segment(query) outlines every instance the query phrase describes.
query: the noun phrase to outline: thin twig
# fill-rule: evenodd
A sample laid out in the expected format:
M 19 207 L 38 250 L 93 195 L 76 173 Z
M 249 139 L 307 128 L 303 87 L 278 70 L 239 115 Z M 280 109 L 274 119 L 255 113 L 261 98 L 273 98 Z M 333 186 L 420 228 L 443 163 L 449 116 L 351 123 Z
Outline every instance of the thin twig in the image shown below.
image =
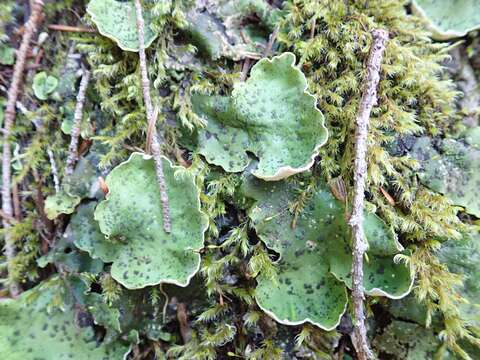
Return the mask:
M 161 283 L 159 287 L 160 292 L 164 295 L 165 298 L 165 302 L 162 311 L 162 317 L 163 323 L 166 323 L 166 316 L 167 310 L 170 300 L 168 295 L 163 288 L 163 284 Z
M 264 57 L 266 57 L 270 56 L 270 54 L 273 48 L 273 46 L 276 40 L 277 36 L 279 32 L 279 26 L 276 26 L 269 38 L 269 42 L 268 42 L 264 52 Z
M 353 208 L 349 223 L 352 228 L 353 242 L 352 285 L 352 294 L 355 319 L 354 338 L 354 344 L 356 348 L 358 359 L 362 360 L 371 359 L 373 355 L 368 343 L 367 334 L 365 323 L 364 304 L 363 269 L 363 259 L 368 246 L 365 239 L 363 227 L 363 214 L 365 183 L 367 172 L 367 164 L 366 160 L 368 128 L 370 115 L 373 106 L 377 104 L 377 88 L 380 76 L 380 67 L 386 42 L 388 39 L 388 33 L 384 30 L 376 29 L 372 31 L 373 41 L 370 51 L 367 63 L 367 75 L 363 92 L 356 119 L 355 150 L 354 189 Z
M 150 83 L 148 77 L 147 63 L 146 59 L 144 33 L 144 21 L 142 11 L 141 0 L 135 0 L 137 27 L 139 46 L 140 69 L 141 73 L 143 94 L 148 124 L 154 124 L 156 120 L 151 98 L 150 93 Z M 160 140 L 157 132 L 155 130 L 152 135 L 151 150 L 155 163 L 156 173 L 159 186 L 163 215 L 163 225 L 165 232 L 170 233 L 171 229 L 169 202 L 161 155 Z
M 250 58 L 245 58 L 243 63 L 242 68 L 240 79 L 242 82 L 246 80 L 247 76 L 251 66 L 251 62 Z
M 15 219 L 19 222 L 21 221 L 22 217 L 21 205 L 19 193 L 18 183 L 14 181 L 12 185 L 12 199 L 13 203 L 14 215 Z
M 18 52 L 11 84 L 8 93 L 8 97 L 5 111 L 4 126 L 4 134 L 2 164 L 2 211 L 9 217 L 13 216 L 12 200 L 11 195 L 11 157 L 10 134 L 15 120 L 16 112 L 15 106 L 23 79 L 24 72 L 28 50 L 32 39 L 37 30 L 37 27 L 42 18 L 43 4 L 43 0 L 34 0 L 30 17 L 26 24 L 21 44 Z M 5 256 L 7 260 L 9 274 L 12 274 L 12 262 L 15 255 L 15 246 L 9 229 L 11 224 L 4 219 L 3 224 L 5 231 Z M 15 282 L 10 282 L 9 289 L 12 296 L 17 296 L 20 292 L 20 286 Z
M 69 32 L 79 32 L 90 33 L 94 33 L 98 32 L 95 29 L 91 28 L 75 26 L 64 25 L 60 24 L 50 24 L 46 27 L 51 30 Z
M 54 182 L 55 191 L 56 193 L 60 192 L 60 183 L 58 175 L 58 171 L 54 157 L 53 153 L 51 149 L 48 149 L 47 152 L 51 166 L 52 173 Z
M 90 79 L 90 73 L 88 70 L 84 70 L 80 84 L 79 90 L 77 96 L 72 129 L 71 132 L 71 140 L 68 151 L 68 156 L 65 169 L 65 178 L 73 173 L 75 163 L 78 159 L 78 145 L 80 133 L 81 126 L 81 122 L 83 117 L 83 106 L 84 108 L 86 90 Z
M 7 220 L 10 224 L 14 225 L 18 223 L 17 219 L 16 219 L 12 216 L 10 216 L 4 213 L 4 211 L 0 209 L 0 217 L 2 217 L 6 222 Z
M 154 114 L 152 118 L 148 120 L 148 124 L 146 138 L 145 152 L 149 154 L 151 153 L 151 146 L 153 139 L 153 137 L 156 131 L 156 121 L 158 117 L 159 111 L 158 107 L 154 107 Z

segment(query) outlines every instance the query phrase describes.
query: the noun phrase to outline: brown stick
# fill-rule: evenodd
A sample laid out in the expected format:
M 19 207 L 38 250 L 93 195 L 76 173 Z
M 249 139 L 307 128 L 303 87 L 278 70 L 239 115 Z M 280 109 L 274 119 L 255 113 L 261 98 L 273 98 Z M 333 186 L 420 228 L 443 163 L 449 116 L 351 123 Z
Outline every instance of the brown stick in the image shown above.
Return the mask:
M 69 152 L 64 173 L 65 178 L 73 173 L 75 163 L 78 159 L 78 145 L 80 133 L 81 123 L 83 116 L 83 106 L 84 108 L 86 90 L 90 79 L 90 73 L 88 70 L 84 70 L 80 84 L 78 95 L 77 93 L 76 105 L 71 133 L 71 140 L 68 151 Z
M 139 42 L 139 53 L 143 95 L 147 118 L 149 126 L 156 121 L 150 93 L 150 83 L 148 78 L 148 74 L 145 49 L 144 32 L 144 21 L 142 12 L 142 8 L 140 0 L 135 0 L 138 38 Z M 163 225 L 165 232 L 170 233 L 171 229 L 169 202 L 161 155 L 160 142 L 157 132 L 156 131 L 152 134 L 151 147 L 151 151 L 155 162 L 156 172 L 160 193 L 163 215 Z
M 96 30 L 92 28 L 82 27 L 71 26 L 67 25 L 57 24 L 50 24 L 46 27 L 51 30 L 69 32 L 79 32 L 92 33 L 96 33 Z
M 28 50 L 33 36 L 36 33 L 38 24 L 41 20 L 43 8 L 43 4 L 42 0 L 34 0 L 30 17 L 26 24 L 21 44 L 18 52 L 11 84 L 8 93 L 8 97 L 5 112 L 3 152 L 2 161 L 2 210 L 7 217 L 12 217 L 13 213 L 11 193 L 11 154 L 10 139 L 9 139 L 16 115 L 16 110 L 15 108 L 21 85 L 23 81 L 23 77 Z M 9 229 L 12 224 L 4 219 L 3 224 L 5 231 L 5 255 L 8 263 L 7 267 L 10 275 L 12 272 L 12 261 L 16 253 L 15 247 Z M 9 286 L 10 293 L 14 298 L 19 294 L 21 289 L 16 282 L 11 282 Z
M 377 104 L 377 87 L 380 76 L 380 67 L 385 48 L 385 44 L 388 39 L 388 33 L 384 30 L 376 29 L 372 31 L 373 41 L 370 51 L 367 63 L 367 77 L 361 100 L 356 118 L 355 151 L 354 188 L 353 208 L 349 223 L 352 228 L 353 242 L 352 285 L 352 293 L 355 319 L 354 338 L 354 344 L 356 348 L 358 359 L 362 360 L 371 359 L 373 356 L 368 343 L 367 334 L 365 323 L 364 305 L 363 268 L 363 259 L 368 246 L 365 240 L 363 225 L 363 214 L 365 183 L 367 172 L 367 164 L 366 160 L 368 128 L 370 115 L 373 106 Z

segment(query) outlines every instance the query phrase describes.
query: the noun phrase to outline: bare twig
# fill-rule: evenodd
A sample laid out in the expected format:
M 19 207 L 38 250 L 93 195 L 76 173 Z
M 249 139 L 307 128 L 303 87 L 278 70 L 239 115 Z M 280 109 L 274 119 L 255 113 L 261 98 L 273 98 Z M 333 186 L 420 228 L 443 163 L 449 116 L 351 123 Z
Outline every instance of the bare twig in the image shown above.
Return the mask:
M 18 183 L 14 181 L 12 185 L 12 199 L 13 203 L 14 215 L 15 219 L 20 222 L 22 217 L 21 204 L 20 200 Z
M 138 38 L 139 42 L 139 49 L 140 67 L 145 108 L 149 126 L 155 123 L 156 119 L 150 94 L 150 83 L 148 78 L 148 74 L 145 49 L 144 32 L 144 21 L 142 11 L 141 0 L 135 0 Z M 160 193 L 163 215 L 163 225 L 165 232 L 170 233 L 171 229 L 169 202 L 161 155 L 160 140 L 157 132 L 155 130 L 151 137 L 151 151 L 155 162 L 156 172 Z
M 145 152 L 147 153 L 151 153 L 151 146 L 154 134 L 155 134 L 156 130 L 156 121 L 158 117 L 159 111 L 158 107 L 154 107 L 154 114 L 152 118 L 153 119 L 148 119 L 148 124 L 146 138 Z
M 85 99 L 86 90 L 90 79 L 90 73 L 88 70 L 84 70 L 80 84 L 79 91 L 77 95 L 76 104 L 74 115 L 73 124 L 71 132 L 71 140 L 68 151 L 69 152 L 64 173 L 65 177 L 70 176 L 73 172 L 75 163 L 78 159 L 78 145 L 80 133 L 81 123 L 83 116 L 83 110 Z
M 11 159 L 10 134 L 15 120 L 16 112 L 15 106 L 23 80 L 23 76 L 29 47 L 34 34 L 36 33 L 37 27 L 42 18 L 43 4 L 43 0 L 34 0 L 30 17 L 26 24 L 21 44 L 18 52 L 11 84 L 8 93 L 4 122 L 4 135 L 2 165 L 2 209 L 6 216 L 11 217 L 13 213 L 11 193 Z M 15 256 L 15 246 L 9 230 L 11 224 L 4 219 L 3 224 L 5 231 L 5 254 L 7 261 L 9 274 L 12 274 L 12 261 Z M 11 282 L 9 286 L 10 294 L 15 297 L 20 293 L 20 288 L 17 283 Z
M 56 193 L 60 192 L 60 184 L 58 175 L 58 171 L 54 157 L 53 153 L 51 149 L 48 149 L 47 152 L 51 166 L 52 173 L 54 182 L 55 191 Z
M 249 58 L 245 58 L 244 62 L 243 62 L 241 74 L 240 79 L 241 81 L 245 81 L 247 77 L 248 71 L 250 70 L 251 64 L 251 59 Z
M 4 213 L 4 211 L 0 209 L 0 217 L 2 217 L 4 221 L 8 221 L 9 223 L 13 225 L 18 223 L 17 219 L 15 217 L 11 216 L 8 215 Z
M 266 57 L 270 56 L 272 50 L 278 34 L 279 32 L 279 26 L 276 26 L 274 30 L 270 36 L 266 47 L 264 53 L 264 57 Z
M 92 33 L 96 33 L 96 30 L 92 28 L 82 27 L 73 26 L 58 24 L 50 24 L 46 27 L 51 30 L 69 32 L 77 32 Z
M 370 115 L 373 106 L 377 104 L 377 87 L 380 76 L 380 67 L 385 48 L 385 44 L 388 39 L 388 33 L 384 30 L 376 29 L 372 31 L 373 41 L 370 51 L 367 63 L 367 76 L 361 100 L 356 118 L 355 151 L 354 187 L 353 208 L 349 223 L 352 228 L 353 242 L 352 285 L 352 293 L 355 319 L 354 338 L 354 344 L 356 348 L 358 359 L 363 360 L 372 358 L 373 356 L 368 343 L 367 334 L 365 323 L 364 304 L 363 271 L 363 259 L 368 246 L 365 240 L 363 225 L 363 213 L 364 201 L 365 181 L 367 173 L 367 164 L 366 160 L 368 127 Z
M 186 303 L 180 302 L 177 305 L 177 318 L 179 325 L 180 329 L 180 333 L 182 337 L 184 344 L 187 344 L 191 338 L 191 330 L 188 323 L 188 319 L 187 308 L 185 304 Z
M 164 295 L 165 299 L 165 302 L 162 311 L 162 317 L 163 323 L 166 323 L 166 316 L 167 310 L 170 300 L 169 296 L 163 288 L 163 284 L 161 283 L 159 287 L 160 292 Z

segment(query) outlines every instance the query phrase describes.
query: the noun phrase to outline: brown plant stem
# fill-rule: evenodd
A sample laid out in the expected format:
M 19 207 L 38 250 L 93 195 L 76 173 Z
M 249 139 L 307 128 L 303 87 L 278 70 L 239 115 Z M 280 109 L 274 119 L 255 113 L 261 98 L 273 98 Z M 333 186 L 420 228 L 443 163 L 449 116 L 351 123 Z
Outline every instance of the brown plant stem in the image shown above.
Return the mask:
M 368 247 L 365 238 L 363 226 L 363 215 L 365 184 L 367 173 L 367 165 L 366 156 L 369 119 L 373 106 L 377 104 L 377 88 L 380 76 L 380 67 L 388 35 L 385 30 L 376 29 L 372 31 L 373 40 L 366 66 L 367 74 L 365 85 L 356 118 L 355 149 L 354 182 L 353 208 L 349 223 L 352 228 L 353 242 L 352 287 L 352 294 L 355 320 L 354 335 L 354 342 L 359 360 L 371 359 L 373 355 L 368 343 L 364 310 L 363 263 L 364 255 Z
M 57 31 L 72 32 L 80 32 L 91 33 L 95 33 L 97 32 L 95 29 L 86 27 L 76 26 L 72 26 L 60 24 L 50 24 L 46 27 L 51 30 Z
M 139 46 L 139 52 L 141 79 L 144 101 L 149 128 L 156 122 L 156 118 L 150 94 L 150 83 L 149 81 L 145 49 L 144 30 L 144 22 L 142 10 L 141 0 L 135 0 L 137 27 Z M 159 136 L 155 130 L 151 136 L 151 152 L 155 162 L 156 173 L 159 186 L 163 215 L 163 225 L 165 232 L 170 233 L 171 231 L 171 226 L 169 202 L 166 183 L 164 175 Z
M 81 128 L 81 123 L 83 116 L 83 111 L 85 100 L 85 96 L 89 81 L 90 81 L 90 73 L 88 70 L 84 70 L 80 84 L 79 89 L 77 96 L 72 129 L 71 132 L 71 139 L 68 151 L 68 156 L 64 173 L 65 178 L 69 176 L 73 173 L 75 163 L 78 159 L 78 145 Z
M 3 134 L 4 136 L 2 162 L 2 210 L 7 217 L 13 217 L 13 213 L 11 193 L 11 155 L 10 138 L 11 132 L 16 116 L 16 111 L 15 107 L 22 83 L 28 50 L 32 39 L 42 18 L 43 4 L 43 0 L 33 0 L 32 9 L 29 19 L 25 25 L 25 29 L 20 47 L 18 51 L 11 84 L 8 91 L 8 95 L 5 113 Z M 12 262 L 16 252 L 11 233 L 9 229 L 11 225 L 4 217 L 3 226 L 5 230 L 5 254 L 7 261 L 8 274 L 12 273 Z M 17 282 L 11 281 L 9 287 L 10 294 L 15 297 L 20 293 L 20 287 Z

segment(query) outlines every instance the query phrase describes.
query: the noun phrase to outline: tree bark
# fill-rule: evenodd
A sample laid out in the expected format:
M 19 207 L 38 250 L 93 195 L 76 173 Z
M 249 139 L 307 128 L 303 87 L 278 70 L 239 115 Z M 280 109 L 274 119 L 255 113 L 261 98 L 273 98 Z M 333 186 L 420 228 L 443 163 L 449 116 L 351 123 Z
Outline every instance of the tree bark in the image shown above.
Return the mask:
M 363 215 L 365 184 L 367 173 L 367 165 L 366 156 L 369 119 L 373 106 L 377 104 L 377 88 L 380 77 L 380 67 L 388 35 L 385 30 L 376 29 L 372 31 L 373 41 L 367 62 L 367 76 L 361 100 L 356 118 L 355 151 L 354 180 L 354 193 L 352 214 L 350 218 L 349 223 L 352 228 L 353 242 L 352 285 L 352 294 L 355 320 L 354 335 L 354 344 L 356 348 L 358 359 L 362 360 L 371 359 L 373 354 L 369 347 L 365 322 L 364 306 L 363 267 L 363 259 L 368 246 L 365 239 L 363 224 Z
M 13 217 L 13 212 L 11 192 L 11 155 L 10 136 L 15 121 L 16 113 L 16 104 L 20 90 L 22 84 L 27 55 L 30 45 L 31 40 L 36 32 L 38 24 L 40 23 L 44 4 L 42 0 L 34 0 L 32 6 L 31 14 L 26 24 L 24 33 L 17 57 L 15 65 L 11 84 L 9 88 L 7 102 L 5 111 L 4 126 L 3 132 L 4 136 L 2 162 L 2 210 L 6 217 Z M 9 229 L 11 225 L 4 217 L 3 224 L 5 232 L 5 254 L 7 261 L 8 274 L 12 274 L 12 262 L 16 254 L 15 246 Z M 14 281 L 10 281 L 9 288 L 10 294 L 15 298 L 20 292 L 20 285 Z
M 149 81 L 145 49 L 144 32 L 144 21 L 142 11 L 141 0 L 135 0 L 137 26 L 139 45 L 139 51 L 140 67 L 142 82 L 141 81 L 142 86 L 144 101 L 149 128 L 155 129 L 154 125 L 156 121 L 156 116 L 154 111 L 150 93 L 150 83 Z M 164 175 L 159 137 L 156 131 L 153 131 L 151 138 L 151 150 L 155 163 L 156 173 L 159 186 L 163 216 L 163 225 L 165 232 L 170 233 L 171 231 L 171 226 L 169 202 L 166 183 Z

